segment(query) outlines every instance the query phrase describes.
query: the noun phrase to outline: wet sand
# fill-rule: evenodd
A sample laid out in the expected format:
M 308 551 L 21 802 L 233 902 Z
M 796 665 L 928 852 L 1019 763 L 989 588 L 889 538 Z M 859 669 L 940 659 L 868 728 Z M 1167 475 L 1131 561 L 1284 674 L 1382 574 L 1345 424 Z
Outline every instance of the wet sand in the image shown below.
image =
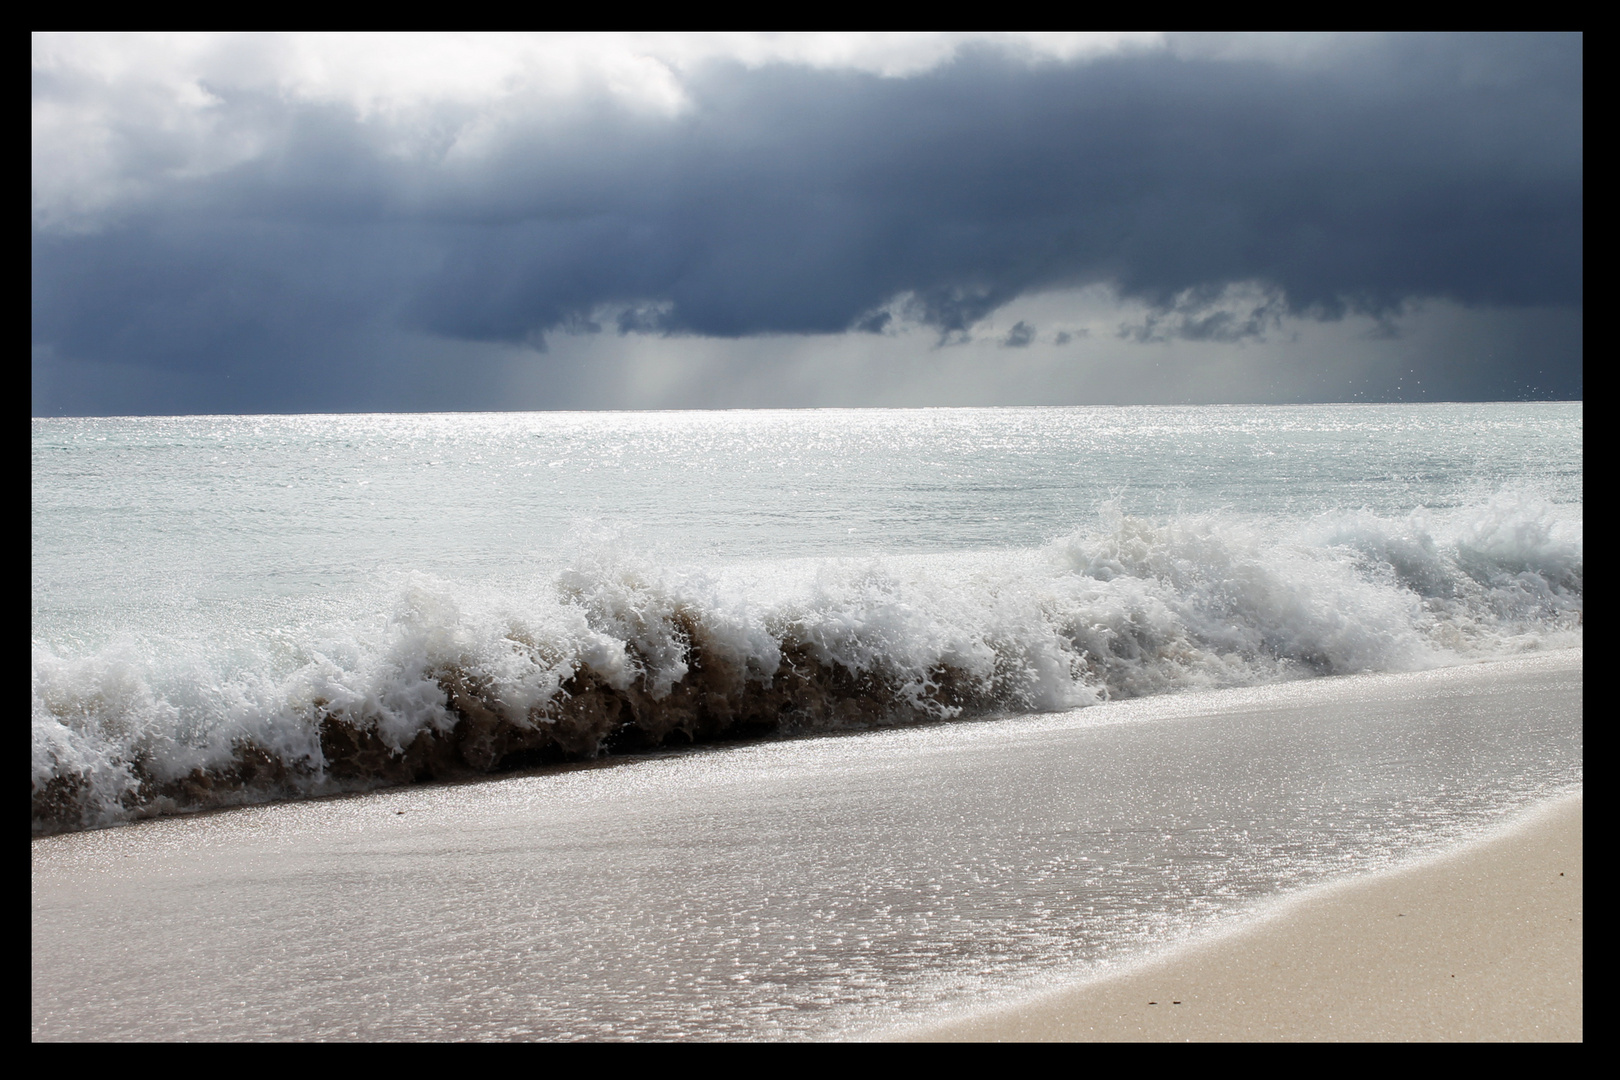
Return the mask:
M 1434 861 L 1296 897 L 1246 928 L 1221 935 L 1112 977 L 1033 998 L 1027 1002 L 908 1032 L 906 1038 L 949 1041 L 1092 1041 L 1355 1040 L 1580 1041 L 1583 1037 L 1582 798 L 1553 800 L 1527 815 L 1511 830 Z

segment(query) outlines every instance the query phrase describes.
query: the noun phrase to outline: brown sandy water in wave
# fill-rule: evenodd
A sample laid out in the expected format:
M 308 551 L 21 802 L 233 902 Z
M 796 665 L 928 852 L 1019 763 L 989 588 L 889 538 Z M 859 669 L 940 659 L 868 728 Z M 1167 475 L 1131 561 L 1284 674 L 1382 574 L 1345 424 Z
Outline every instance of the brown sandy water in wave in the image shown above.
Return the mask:
M 946 666 L 935 667 L 921 691 L 880 671 L 857 671 L 818 659 L 808 647 L 786 643 L 780 668 L 768 679 L 751 677 L 717 649 L 707 648 L 702 625 L 689 616 L 678 616 L 677 639 L 685 641 L 687 674 L 657 697 L 642 674 L 622 690 L 611 685 L 587 665 L 582 665 L 548 704 L 513 719 L 486 680 L 449 666 L 434 674 L 456 723 L 449 730 L 423 729 L 406 747 L 394 748 L 378 735 L 374 718 L 325 711 L 323 700 L 314 702 L 323 762 L 289 761 L 246 739 L 234 744 L 230 762 L 173 779 L 155 777 L 140 758 L 132 763 L 138 786 L 123 802 L 131 818 L 479 775 L 520 768 L 720 740 L 876 728 L 994 712 L 998 705 L 993 686 Z M 84 779 L 70 774 L 33 789 L 33 833 L 44 835 L 94 826 Z

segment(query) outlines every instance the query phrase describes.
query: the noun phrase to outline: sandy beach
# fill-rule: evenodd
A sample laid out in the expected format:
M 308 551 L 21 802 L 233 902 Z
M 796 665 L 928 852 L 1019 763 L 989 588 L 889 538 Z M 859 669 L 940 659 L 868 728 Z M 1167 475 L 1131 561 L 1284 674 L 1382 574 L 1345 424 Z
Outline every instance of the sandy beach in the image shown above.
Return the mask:
M 252 807 L 33 840 L 32 1029 L 34 1040 L 832 1040 L 911 1037 L 985 1039 L 1579 1039 L 1581 1035 L 1581 650 L 1497 663 L 1146 699 L 1066 713 L 699 750 L 459 784 Z M 1171 950 L 1161 961 L 1081 986 L 1084 975 Z M 1037 986 L 1075 989 L 1039 999 L 1015 996 Z
M 908 1033 L 902 1037 L 934 1041 L 1579 1041 L 1583 1039 L 1582 797 L 1574 796 L 1539 806 L 1508 830 L 1434 861 L 1294 898 L 1252 924 L 1111 977 Z
M 1584 32 L 618 32 L 31 34 L 31 1040 L 36 1043 L 1213 1041 L 1584 1042 Z

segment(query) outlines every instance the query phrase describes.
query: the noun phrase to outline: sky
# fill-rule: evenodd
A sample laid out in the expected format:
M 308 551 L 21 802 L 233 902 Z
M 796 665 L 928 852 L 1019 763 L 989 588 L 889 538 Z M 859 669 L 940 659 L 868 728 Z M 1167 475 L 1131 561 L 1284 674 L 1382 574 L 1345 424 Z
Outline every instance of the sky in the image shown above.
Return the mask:
M 1568 399 L 1582 398 L 1583 38 L 1579 35 L 1140 35 L 35 35 L 32 40 L 32 415 Z

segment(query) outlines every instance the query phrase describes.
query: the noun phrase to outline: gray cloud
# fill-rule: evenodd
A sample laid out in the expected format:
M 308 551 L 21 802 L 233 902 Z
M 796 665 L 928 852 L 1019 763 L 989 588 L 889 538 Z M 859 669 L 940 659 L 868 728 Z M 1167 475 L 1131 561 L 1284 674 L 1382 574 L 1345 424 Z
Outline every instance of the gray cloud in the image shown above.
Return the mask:
M 1008 332 L 1001 342 L 1004 347 L 1019 348 L 1027 347 L 1035 338 L 1035 328 L 1023 321 L 1019 321 Z
M 1258 297 L 1243 295 L 1243 290 L 1205 288 L 1188 291 L 1148 312 L 1139 322 L 1122 324 L 1117 332 L 1120 338 L 1140 343 L 1168 341 L 1174 339 L 1230 343 L 1251 339 L 1263 339 L 1267 331 L 1280 329 L 1288 312 L 1288 298 L 1278 290 L 1268 290 Z M 1382 318 L 1391 313 L 1386 306 L 1375 311 Z
M 956 337 L 1020 295 L 1103 282 L 1154 312 L 1126 336 L 1227 342 L 1262 334 L 1284 317 L 1337 318 L 1354 311 L 1390 318 L 1414 297 L 1488 307 L 1578 308 L 1583 303 L 1582 42 L 1578 35 L 1358 38 L 1295 63 L 1189 48 L 1130 51 L 1074 63 L 1032 63 L 983 47 L 914 77 L 711 62 L 685 76 L 689 108 L 672 119 L 590 99 L 563 109 L 512 104 L 476 155 L 451 152 L 470 122 L 464 107 L 445 106 L 417 126 L 444 132 L 441 152 L 398 153 L 387 125 L 347 108 L 213 84 L 221 128 L 254 132 L 260 149 L 228 167 L 192 177 L 174 169 L 159 130 L 124 130 L 126 170 L 142 193 L 87 227 L 35 226 L 32 248 L 35 355 L 235 379 L 234 399 L 304 408 L 339 407 L 373 394 L 403 336 L 534 347 L 559 331 L 587 329 L 719 337 L 889 331 L 900 316 Z M 1580 352 L 1538 360 L 1555 387 L 1580 387 Z M 1266 302 L 1245 312 L 1215 302 L 1238 282 L 1266 290 Z M 35 98 L 71 91 L 36 76 Z

